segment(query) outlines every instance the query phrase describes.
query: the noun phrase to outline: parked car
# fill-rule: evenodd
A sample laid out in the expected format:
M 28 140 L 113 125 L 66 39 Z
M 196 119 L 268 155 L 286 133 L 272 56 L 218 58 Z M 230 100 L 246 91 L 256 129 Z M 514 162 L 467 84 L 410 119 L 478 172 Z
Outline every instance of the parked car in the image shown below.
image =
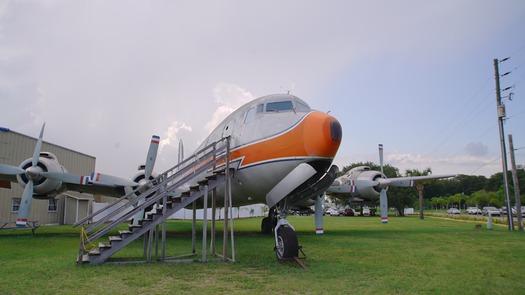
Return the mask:
M 314 212 L 315 211 L 310 208 L 305 208 L 301 209 L 297 211 L 296 210 L 296 214 L 301 215 L 305 215 L 309 216 L 314 213 Z
M 500 210 L 495 207 L 487 206 L 482 208 L 482 213 L 484 216 L 488 216 L 490 212 L 491 217 L 492 216 L 501 216 L 501 214 Z
M 480 209 L 476 207 L 468 207 L 466 211 L 468 215 L 469 214 L 482 214 L 482 213 L 481 209 Z
M 343 213 L 343 216 L 355 216 L 355 213 L 353 209 L 345 209 Z
M 361 214 L 363 216 L 370 216 L 370 209 L 368 208 L 363 208 Z
M 525 206 L 521 206 L 521 213 L 522 217 L 525 217 Z M 515 217 L 516 215 L 517 217 L 517 214 L 516 207 L 513 207 L 513 214 L 516 213 Z
M 460 210 L 459 210 L 455 208 L 451 208 L 447 210 L 447 214 L 457 215 L 461 214 Z
M 502 216 L 503 215 L 507 215 L 507 208 L 508 207 L 504 206 L 499 209 Z M 513 216 L 516 216 L 517 213 L 515 208 L 513 208 L 515 207 L 511 208 Z
M 330 216 L 338 216 L 340 215 L 338 210 L 336 209 L 330 209 Z

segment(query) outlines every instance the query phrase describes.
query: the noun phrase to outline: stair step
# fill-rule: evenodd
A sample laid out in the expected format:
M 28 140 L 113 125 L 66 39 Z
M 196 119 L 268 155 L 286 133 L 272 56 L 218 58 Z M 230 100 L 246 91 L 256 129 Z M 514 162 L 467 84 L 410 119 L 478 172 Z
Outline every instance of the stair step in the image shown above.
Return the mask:
M 100 255 L 100 251 L 99 249 L 95 249 L 93 250 L 87 254 L 90 256 L 99 255 Z
M 122 238 L 118 236 L 109 236 L 108 238 L 110 242 L 117 241 L 122 241 Z
M 198 184 L 201 186 L 207 185 L 209 181 L 209 179 L 204 179 L 199 181 L 198 180 Z
M 133 231 L 134 228 L 142 228 L 142 225 L 138 224 L 128 224 L 128 229 L 131 231 Z
M 84 254 L 83 254 L 81 258 L 77 258 L 77 262 L 78 264 L 80 259 L 81 259 L 81 263 L 89 263 L 90 260 L 89 255 L 88 253 Z
M 206 178 L 208 181 L 211 180 L 216 180 L 217 178 L 217 174 L 211 174 L 213 175 L 206 176 Z
M 194 185 L 196 186 L 192 186 L 190 187 L 190 191 L 199 191 L 200 190 L 200 186 L 198 185 Z
M 224 166 L 220 167 L 222 168 L 218 168 L 214 170 L 213 169 L 213 173 L 217 174 L 221 174 L 225 172 L 226 171 L 226 167 Z
M 132 234 L 132 232 L 128 230 L 120 230 L 118 231 L 120 236 Z
M 106 248 L 110 248 L 113 246 L 108 242 L 100 242 L 98 246 L 100 248 L 98 249 Z

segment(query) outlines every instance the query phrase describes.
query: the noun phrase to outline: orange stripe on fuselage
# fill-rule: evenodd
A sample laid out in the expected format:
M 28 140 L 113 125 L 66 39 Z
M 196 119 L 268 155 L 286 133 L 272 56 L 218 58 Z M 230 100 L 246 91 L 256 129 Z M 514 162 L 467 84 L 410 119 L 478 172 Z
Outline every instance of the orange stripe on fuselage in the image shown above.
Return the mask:
M 297 125 L 281 134 L 271 137 L 267 139 L 243 146 L 233 150 L 230 153 L 232 161 L 241 160 L 239 168 L 253 165 L 264 162 L 295 158 L 333 158 L 337 152 L 340 142 L 333 142 L 331 138 L 330 129 L 330 122 L 336 121 L 336 119 L 324 113 L 318 112 L 309 112 Z

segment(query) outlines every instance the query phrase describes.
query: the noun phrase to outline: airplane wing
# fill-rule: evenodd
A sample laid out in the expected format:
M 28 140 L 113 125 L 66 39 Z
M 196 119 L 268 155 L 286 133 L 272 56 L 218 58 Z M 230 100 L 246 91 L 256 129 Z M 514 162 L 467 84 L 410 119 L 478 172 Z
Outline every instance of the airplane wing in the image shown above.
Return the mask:
M 393 178 L 383 179 L 379 179 L 379 182 L 381 186 L 388 186 L 407 187 L 411 187 L 415 185 L 416 183 L 420 182 L 440 179 L 453 177 L 457 176 L 454 174 L 448 174 L 446 175 L 435 175 L 421 176 L 405 177 Z
M 100 173 L 93 173 L 88 176 L 81 176 L 67 173 L 55 172 L 42 172 L 41 175 L 47 178 L 62 181 L 66 188 L 66 190 L 70 190 L 85 193 L 104 195 L 112 197 L 120 197 L 124 195 L 126 186 L 138 186 L 137 183 L 130 180 Z
M 0 182 L 17 182 L 16 175 L 0 173 Z M 0 167 L 0 171 L 3 171 L 2 167 Z M 0 164 L 0 166 L 6 166 L 8 165 L 4 165 Z

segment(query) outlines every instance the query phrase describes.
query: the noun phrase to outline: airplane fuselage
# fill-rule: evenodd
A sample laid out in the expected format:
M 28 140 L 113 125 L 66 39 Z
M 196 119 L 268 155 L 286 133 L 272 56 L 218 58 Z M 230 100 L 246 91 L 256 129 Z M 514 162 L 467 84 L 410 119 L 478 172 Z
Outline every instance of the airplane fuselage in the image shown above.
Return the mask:
M 303 100 L 291 95 L 270 95 L 252 101 L 241 107 L 229 116 L 220 124 L 216 128 L 197 150 L 206 145 L 227 136 L 231 136 L 231 147 L 230 158 L 231 165 L 235 170 L 232 183 L 233 206 L 239 206 L 258 203 L 266 203 L 266 196 L 270 190 L 301 163 L 307 163 L 319 172 L 316 177 L 323 174 L 328 170 L 337 151 L 343 134 L 338 120 L 327 114 L 313 110 Z

